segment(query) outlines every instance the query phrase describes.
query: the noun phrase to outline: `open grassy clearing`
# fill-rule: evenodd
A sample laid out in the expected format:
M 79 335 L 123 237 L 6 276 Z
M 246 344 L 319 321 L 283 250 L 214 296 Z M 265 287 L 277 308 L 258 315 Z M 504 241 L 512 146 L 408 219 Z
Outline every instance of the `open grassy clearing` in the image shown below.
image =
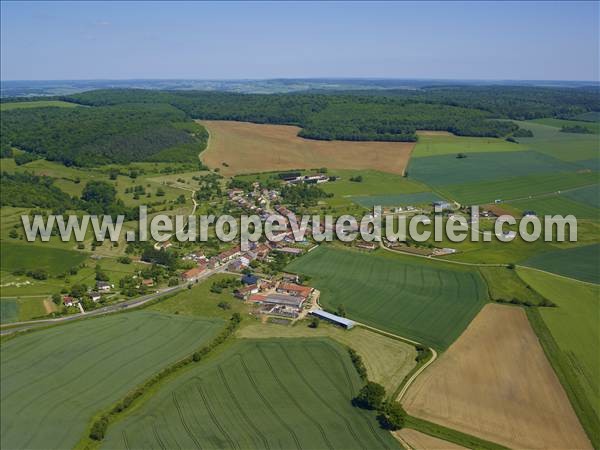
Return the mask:
M 161 368 L 187 355 L 208 340 L 221 326 L 222 322 L 141 311 L 82 321 L 29 334 L 2 343 L 0 359 L 2 365 L 1 378 L 2 397 L 1 438 L 2 448 L 69 448 L 74 446 L 85 431 L 87 423 L 96 412 L 108 406 Z
M 460 338 L 429 368 L 413 383 L 402 403 L 410 414 L 512 448 L 544 449 L 549 448 L 592 448 L 559 381 L 547 360 L 522 308 L 491 304 L 486 305 Z
M 487 138 L 458 136 L 447 133 L 418 132 L 419 139 L 413 153 L 413 158 L 443 155 L 451 155 L 455 156 L 459 153 L 503 152 L 510 152 L 526 150 L 528 147 L 525 145 L 509 142 L 503 139 L 497 138 Z
M 465 182 L 437 187 L 438 192 L 452 199 L 468 205 L 492 203 L 497 199 L 505 200 L 513 200 L 547 194 L 597 184 L 598 174 L 588 171 L 578 171 L 576 172 L 512 177 L 496 180 L 473 182 Z
M 576 126 L 583 127 L 587 129 L 591 132 L 596 134 L 600 133 L 600 123 L 591 122 L 578 120 L 569 120 L 553 118 L 543 118 L 531 120 L 531 122 L 556 128 L 560 129 L 563 127 L 571 127 Z
M 600 244 L 591 244 L 593 245 L 582 246 L 566 249 L 557 250 L 534 256 L 526 260 L 523 264 L 532 267 L 576 279 L 589 282 L 600 283 Z
M 140 448 L 167 447 L 215 449 L 228 448 L 294 448 L 298 449 L 335 448 L 399 448 L 391 434 L 379 429 L 372 413 L 351 407 L 350 400 L 360 387 L 361 383 L 344 348 L 329 340 L 305 339 L 240 341 L 222 353 L 165 384 L 155 395 L 120 422 L 110 426 L 104 448 Z
M 0 297 L 0 323 L 4 324 L 13 322 L 30 320 L 45 316 L 51 312 L 55 311 L 56 307 L 49 297 L 45 296 L 35 296 L 31 297 L 20 298 L 10 297 Z
M 238 331 L 237 336 L 243 338 L 265 339 L 270 338 L 287 338 L 328 337 L 344 345 L 352 348 L 360 354 L 367 369 L 369 380 L 382 384 L 388 394 L 392 394 L 415 365 L 416 350 L 413 346 L 405 343 L 359 327 L 349 330 L 345 330 L 339 327 L 322 322 L 317 329 L 309 328 L 305 322 L 301 322 L 293 326 L 286 326 L 275 324 L 254 324 L 250 326 L 243 327 Z
M 417 340 L 439 349 L 447 348 L 460 334 L 486 301 L 487 295 L 485 284 L 477 271 L 466 268 L 428 262 L 416 258 L 384 252 L 368 254 L 323 245 L 317 249 L 291 263 L 285 270 L 301 273 L 311 277 L 310 283 L 321 291 L 320 301 L 324 307 L 334 309 L 343 304 L 349 317 L 399 335 Z
M 74 103 L 56 100 L 41 100 L 39 101 L 17 102 L 12 102 L 0 103 L 0 111 L 7 111 L 17 109 L 37 108 L 48 107 L 66 107 L 68 108 L 81 106 Z
M 323 141 L 304 139 L 297 136 L 299 128 L 292 126 L 255 124 L 243 122 L 223 121 L 200 121 L 210 133 L 208 148 L 202 153 L 202 160 L 209 168 L 219 168 L 224 175 L 231 175 L 275 170 L 304 169 L 323 167 L 339 169 L 371 169 L 398 174 L 403 174 L 415 143 L 397 142 L 369 142 Z
M 192 289 L 186 289 L 181 291 L 172 297 L 149 307 L 150 310 L 171 314 L 175 314 L 187 316 L 216 317 L 227 319 L 235 312 L 243 314 L 247 313 L 249 309 L 248 305 L 234 297 L 231 290 L 225 290 L 220 294 L 214 293 L 209 290 L 212 284 L 221 280 L 234 277 L 233 275 L 217 274 L 200 283 L 194 284 Z M 220 302 L 225 302 L 229 303 L 230 308 L 226 310 L 218 306 Z
M 540 304 L 544 299 L 538 292 L 529 286 L 520 278 L 515 270 L 504 267 L 478 267 L 487 283 L 490 296 L 493 300 L 500 301 L 504 301 L 508 302 L 514 299 L 534 305 Z
M 530 121 L 517 121 L 516 123 L 523 128 L 529 129 L 534 133 L 534 137 L 528 138 L 518 138 L 518 141 L 522 144 L 529 147 L 533 150 L 549 155 L 561 160 L 574 162 L 581 161 L 590 161 L 598 159 L 598 152 L 599 148 L 598 135 L 594 134 L 580 134 L 560 132 L 560 128 L 541 124 Z
M 558 308 L 547 308 L 536 311 L 530 311 L 530 319 L 548 357 L 567 392 L 576 411 L 596 449 L 600 443 L 600 356 L 597 350 L 600 343 L 600 330 L 597 325 L 600 315 L 600 288 L 557 277 L 531 270 L 519 268 L 518 273 L 525 281 L 542 294 L 557 304 Z

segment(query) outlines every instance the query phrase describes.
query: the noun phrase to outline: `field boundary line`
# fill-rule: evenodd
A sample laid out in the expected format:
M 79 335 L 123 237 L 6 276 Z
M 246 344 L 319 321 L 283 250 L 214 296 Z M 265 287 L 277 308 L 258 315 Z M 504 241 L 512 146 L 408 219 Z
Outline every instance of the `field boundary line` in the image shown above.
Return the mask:
M 570 277 L 558 274 L 541 269 L 529 266 L 519 265 L 515 265 L 516 268 L 520 268 L 525 269 L 537 271 L 543 273 L 563 279 L 587 285 L 593 287 L 600 287 L 600 284 L 595 283 L 577 279 Z

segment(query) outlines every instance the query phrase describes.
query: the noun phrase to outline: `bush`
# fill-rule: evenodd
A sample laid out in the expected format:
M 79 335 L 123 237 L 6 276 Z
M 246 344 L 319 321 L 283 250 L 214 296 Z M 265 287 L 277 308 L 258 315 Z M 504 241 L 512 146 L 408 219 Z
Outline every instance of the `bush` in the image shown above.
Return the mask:
M 312 317 L 309 322 L 308 327 L 315 329 L 319 327 L 320 321 L 317 317 Z
M 108 426 L 108 419 L 104 416 L 99 419 L 93 423 L 89 436 L 93 440 L 99 441 L 103 440 Z
M 381 427 L 387 430 L 394 431 L 403 428 L 405 419 L 406 413 L 398 402 L 386 402 L 377 417 Z

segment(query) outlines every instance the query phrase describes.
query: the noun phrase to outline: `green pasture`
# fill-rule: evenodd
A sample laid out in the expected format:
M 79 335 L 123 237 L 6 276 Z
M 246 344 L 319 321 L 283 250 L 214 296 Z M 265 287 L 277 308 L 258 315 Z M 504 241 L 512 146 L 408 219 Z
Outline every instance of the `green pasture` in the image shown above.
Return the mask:
M 498 138 L 474 137 L 468 137 L 442 134 L 438 135 L 425 135 L 419 134 L 418 141 L 411 157 L 415 158 L 445 155 L 450 155 L 454 157 L 459 153 L 508 152 L 522 151 L 527 149 L 526 145 L 511 142 Z
M 530 138 L 518 138 L 518 141 L 531 149 L 564 161 L 591 161 L 598 158 L 599 146 L 599 138 L 597 134 L 581 134 L 560 132 L 559 128 L 528 121 L 515 122 L 523 128 L 529 129 L 533 132 L 534 136 Z
M 187 355 L 206 342 L 217 332 L 223 322 L 168 315 L 146 311 L 140 311 L 81 321 L 36 332 L 10 340 L 2 344 L 0 355 L 1 370 L 1 448 L 72 448 L 84 434 L 89 421 L 94 414 L 107 407 L 162 368 Z
M 580 188 L 567 191 L 569 192 L 564 192 L 565 196 L 575 201 L 580 202 L 585 204 L 596 208 L 600 208 L 600 184 L 595 184 L 593 185 L 587 186 Z
M 3 241 L 0 247 L 0 270 L 10 272 L 16 269 L 34 270 L 35 269 L 43 269 L 47 271 L 49 275 L 54 276 L 63 273 L 71 268 L 80 264 L 89 256 L 85 253 L 72 250 L 46 247 L 42 244 L 30 243 L 11 242 Z
M 567 198 L 566 194 L 552 194 L 545 196 L 527 199 L 513 201 L 507 204 L 515 208 L 520 211 L 530 210 L 535 211 L 538 216 L 549 215 L 573 215 L 579 219 L 596 219 L 600 218 L 600 209 Z
M 17 109 L 39 108 L 46 107 L 65 107 L 70 108 L 80 106 L 74 103 L 62 101 L 54 100 L 41 101 L 17 102 L 12 102 L 0 103 L 0 111 L 7 111 Z
M 362 384 L 345 349 L 332 341 L 317 339 L 276 339 L 272 340 L 244 340 L 238 342 L 216 357 L 191 369 L 161 386 L 154 396 L 122 420 L 110 426 L 103 447 L 113 449 L 145 448 L 260 449 L 315 449 L 319 448 L 370 449 L 400 448 L 392 435 L 378 427 L 374 413 L 353 407 L 350 401 Z
M 444 200 L 439 196 L 432 192 L 417 192 L 419 193 L 399 194 L 376 195 L 364 196 L 355 196 L 351 197 L 352 201 L 366 208 L 371 208 L 376 205 L 385 206 L 399 206 L 410 205 L 429 204 L 435 201 Z
M 323 306 L 335 310 L 342 304 L 349 317 L 372 326 L 406 337 L 420 341 L 440 349 L 447 348 L 460 334 L 488 299 L 484 281 L 476 270 L 448 265 L 440 262 L 426 262 L 418 258 L 388 253 L 368 254 L 325 246 L 321 247 L 292 262 L 285 270 L 301 273 L 311 277 L 310 283 L 321 291 L 320 301 Z
M 437 191 L 447 197 L 468 205 L 493 203 L 497 199 L 504 201 L 523 199 L 579 187 L 588 186 L 597 182 L 598 174 L 590 172 L 571 172 L 569 173 L 561 173 L 537 175 L 527 175 L 516 177 L 510 177 L 502 179 L 486 180 L 475 182 L 466 182 L 455 184 L 450 184 L 438 187 Z
M 567 127 L 578 126 L 583 127 L 587 129 L 591 132 L 596 134 L 600 133 L 600 123 L 591 122 L 587 121 L 575 120 L 569 120 L 553 118 L 542 118 L 540 119 L 535 119 L 530 122 L 532 122 L 560 129 L 563 127 Z
M 561 250 L 556 250 L 542 254 L 536 255 L 524 261 L 524 265 L 571 278 L 592 283 L 600 283 L 600 244 L 595 244 L 582 246 Z
M 597 436 L 591 442 L 600 443 L 600 354 L 597 349 L 600 342 L 600 330 L 598 323 L 600 316 L 600 287 L 589 285 L 520 267 L 517 272 L 522 279 L 541 294 L 556 304 L 557 308 L 541 308 L 539 312 L 552 337 L 541 334 L 540 338 L 548 355 L 567 391 L 578 415 L 588 434 Z
M 559 172 L 575 172 L 578 168 L 574 165 L 535 151 L 524 151 L 520 152 L 506 152 L 472 153 L 465 158 L 458 158 L 454 155 L 444 155 L 416 158 L 411 161 L 409 169 L 409 176 L 432 186 L 445 186 L 455 184 L 460 184 L 482 182 L 499 179 Z
M 514 299 L 536 305 L 545 300 L 540 294 L 529 286 L 520 278 L 515 270 L 504 267 L 480 267 L 479 269 L 484 278 L 487 283 L 489 293 L 491 298 L 496 301 L 502 301 L 509 302 Z
M 0 323 L 4 324 L 18 321 L 19 313 L 18 302 L 16 298 L 2 297 L 0 300 Z

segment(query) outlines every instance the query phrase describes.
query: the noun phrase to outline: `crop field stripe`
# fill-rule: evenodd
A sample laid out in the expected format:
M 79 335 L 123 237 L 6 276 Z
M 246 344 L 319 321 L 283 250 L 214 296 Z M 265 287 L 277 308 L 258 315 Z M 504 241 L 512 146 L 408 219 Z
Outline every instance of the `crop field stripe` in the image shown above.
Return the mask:
M 343 389 L 333 380 L 329 374 L 322 366 L 320 362 L 307 348 L 303 348 L 303 350 L 309 357 L 314 365 L 318 368 L 320 372 L 331 384 L 336 391 L 344 398 L 348 398 L 343 392 Z M 344 373 L 349 391 L 349 396 L 350 398 L 354 394 L 352 386 L 348 372 L 344 366 Z
M 239 401 L 233 392 L 229 384 L 223 371 L 220 365 L 217 370 L 218 370 L 219 376 L 225 388 L 231 399 L 234 403 L 237 409 L 242 416 L 245 421 L 248 425 L 256 434 L 262 442 L 266 450 L 270 450 L 270 446 L 268 441 L 265 436 L 250 418 L 242 407 Z
M 166 450 L 167 448 L 161 438 L 156 426 L 156 424 L 152 424 L 152 427 L 153 433 L 157 442 L 161 448 L 161 449 Z M 127 440 L 125 431 L 123 431 L 123 435 L 124 441 L 126 445 L 126 448 L 129 448 L 129 445 L 127 444 Z
M 271 403 L 266 399 L 258 387 L 253 377 L 246 364 L 242 355 L 237 355 L 241 362 L 243 369 L 253 388 L 255 392 L 260 398 L 263 403 L 269 410 L 279 423 L 289 432 L 293 439 L 297 449 L 301 450 L 302 448 L 298 437 L 294 431 L 280 416 L 275 410 Z
M 134 365 L 141 359 L 147 355 L 156 351 L 157 347 L 152 347 L 147 351 L 124 364 L 118 367 L 105 377 L 105 380 L 109 380 L 111 375 L 121 372 L 126 367 L 130 365 Z M 77 410 L 77 415 L 90 406 L 95 405 L 104 401 L 109 397 L 112 392 L 110 392 L 95 397 L 92 401 L 87 404 L 80 404 Z M 52 405 L 40 421 L 42 424 L 48 416 L 53 413 L 54 409 L 71 401 L 71 398 L 65 398 L 59 403 Z M 146 340 L 146 338 L 142 338 L 128 346 L 125 348 L 129 348 L 138 344 Z M 85 387 L 72 394 L 79 396 L 88 390 Z M 93 369 L 98 364 L 96 362 L 87 367 L 84 372 L 85 373 Z M 166 342 L 158 348 L 161 348 L 172 345 L 172 342 Z M 111 356 L 107 356 L 99 361 L 102 363 Z M 65 438 L 68 434 L 69 430 L 65 430 L 64 434 Z M 185 335 L 187 328 L 182 331 L 181 335 Z M 169 324 L 167 323 L 159 331 L 165 328 Z M 79 379 L 80 375 L 75 378 Z M 36 399 L 29 403 L 33 403 Z M 23 410 L 23 407 L 19 412 Z
M 202 386 L 198 384 L 194 385 L 200 394 L 204 405 L 209 415 L 212 422 L 223 435 L 232 448 L 240 448 L 232 439 L 225 429 L 218 420 L 204 393 Z
M 323 440 L 329 449 L 333 450 L 333 446 L 327 437 L 325 431 L 319 422 L 313 418 L 310 414 L 306 412 L 300 403 L 292 394 L 284 383 L 280 379 L 274 369 L 269 360 L 264 353 L 260 345 L 257 345 L 257 349 L 261 355 L 278 386 L 285 392 L 290 400 L 296 407 L 301 413 L 304 416 L 311 422 L 312 422 L 319 431 Z
M 6 396 L 2 397 L 1 401 L 5 401 L 9 398 L 21 392 L 26 389 L 29 389 L 36 384 L 47 379 L 48 377 L 53 378 L 62 371 L 69 370 L 64 365 L 51 372 L 44 372 L 37 378 L 33 380 L 23 380 L 26 382 L 21 387 L 11 390 Z M 110 355 L 114 353 L 112 346 L 112 342 L 107 340 L 82 351 L 69 361 L 71 364 L 90 355 L 90 352 L 96 351 L 101 347 L 106 346 L 107 350 L 106 354 Z M 75 374 L 71 374 L 73 378 L 78 378 L 100 362 L 100 363 L 109 356 L 104 356 L 105 354 L 101 354 L 94 362 L 81 372 Z M 40 361 L 34 361 L 31 365 L 27 366 L 22 370 L 16 372 L 15 375 L 18 375 L 29 370 L 38 365 Z M 132 330 L 127 330 L 115 337 L 118 338 L 131 334 Z M 42 363 L 53 356 L 50 353 L 49 355 L 41 360 Z M 9 381 L 12 375 L 6 378 L 2 381 Z M 145 340 L 145 336 L 135 343 Z M 45 392 L 42 396 L 50 394 L 50 392 Z M 132 331 L 137 331 L 140 327 Z M 150 332 L 157 331 L 151 329 Z M 128 347 L 136 344 L 132 343 Z M 35 398 L 34 401 L 40 400 Z
M 302 381 L 307 388 L 309 389 L 322 405 L 344 422 L 348 431 L 352 436 L 362 447 L 366 449 L 359 437 L 354 431 L 347 418 L 340 414 L 337 410 L 333 408 L 325 401 L 322 398 L 319 394 L 314 388 L 306 379 L 302 373 L 289 355 L 285 348 L 279 343 L 279 348 L 284 355 L 287 360 L 294 370 L 297 375 Z
M 197 449 L 202 449 L 202 447 L 194 434 L 189 427 L 181 409 L 181 408 L 177 399 L 176 392 L 172 392 L 172 400 L 175 407 L 178 413 L 180 421 L 187 434 L 194 443 Z

